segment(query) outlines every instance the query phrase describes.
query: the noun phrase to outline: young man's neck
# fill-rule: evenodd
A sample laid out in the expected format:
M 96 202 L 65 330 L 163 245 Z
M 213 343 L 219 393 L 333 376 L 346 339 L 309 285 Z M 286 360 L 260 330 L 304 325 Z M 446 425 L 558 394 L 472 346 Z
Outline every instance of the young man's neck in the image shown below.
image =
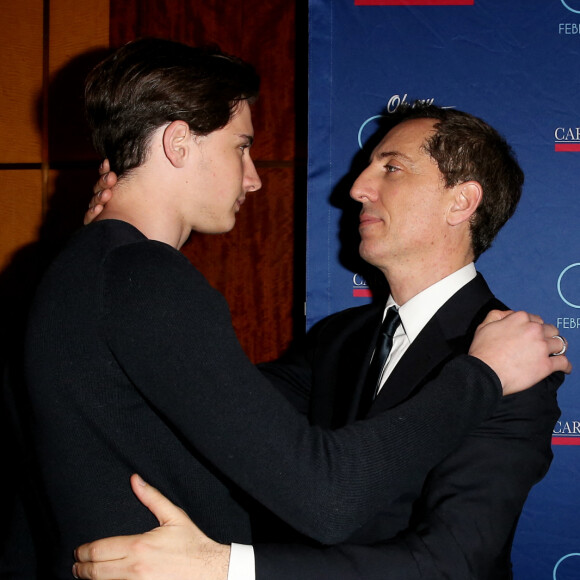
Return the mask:
M 144 234 L 147 238 L 165 243 L 179 250 L 189 237 L 191 230 L 185 227 L 183 221 L 172 206 L 166 202 L 171 199 L 169 192 L 165 191 L 168 183 L 159 183 L 145 171 L 140 168 L 129 177 L 120 181 L 114 188 L 113 196 L 97 219 L 115 219 L 128 222 Z

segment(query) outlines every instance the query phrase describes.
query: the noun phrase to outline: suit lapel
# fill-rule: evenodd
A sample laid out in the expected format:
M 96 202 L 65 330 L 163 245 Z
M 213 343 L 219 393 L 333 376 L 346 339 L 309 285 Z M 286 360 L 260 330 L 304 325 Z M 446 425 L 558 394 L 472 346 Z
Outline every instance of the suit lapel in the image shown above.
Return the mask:
M 475 329 L 490 309 L 501 307 L 500 303 L 495 300 L 482 276 L 478 274 L 476 278 L 463 287 L 440 308 L 413 342 L 393 371 L 374 403 L 369 413 L 372 416 L 405 400 L 420 386 L 424 384 L 439 370 L 444 363 L 454 356 L 468 351 Z
M 350 385 L 345 385 L 348 389 L 341 398 L 346 405 L 341 409 L 336 405 L 335 426 L 356 421 L 360 401 L 365 384 L 366 375 L 375 346 L 384 310 L 384 304 L 375 307 L 356 333 L 350 335 L 350 350 L 353 356 L 349 363 L 353 369 L 357 369 L 356 375 Z
M 344 311 L 325 320 L 315 342 L 317 346 L 314 356 L 313 369 L 314 376 L 310 402 L 310 419 L 314 424 L 330 428 L 336 428 L 354 420 L 368 365 L 381 321 L 383 306 L 374 304 Z

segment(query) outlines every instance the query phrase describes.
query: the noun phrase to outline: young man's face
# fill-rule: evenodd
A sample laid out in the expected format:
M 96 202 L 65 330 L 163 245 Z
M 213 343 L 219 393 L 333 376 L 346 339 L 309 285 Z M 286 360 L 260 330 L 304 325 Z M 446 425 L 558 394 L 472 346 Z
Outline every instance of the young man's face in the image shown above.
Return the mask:
M 193 230 L 205 233 L 223 233 L 231 230 L 235 224 L 235 217 L 244 201 L 247 191 L 256 191 L 261 188 L 261 182 L 250 155 L 250 148 L 254 135 L 250 109 L 247 102 L 243 101 L 228 124 L 223 128 L 215 131 L 204 137 L 195 137 L 198 152 L 191 176 L 193 194 L 196 206 L 192 208 L 191 223 Z
M 429 259 L 430 252 L 436 248 L 446 233 L 446 211 L 449 206 L 449 199 L 437 164 L 423 148 L 426 139 L 433 131 L 434 120 L 430 119 L 414 119 L 395 126 L 383 139 L 373 152 L 369 165 L 356 180 L 351 190 L 351 197 L 362 204 L 359 229 L 361 237 L 360 254 L 368 262 L 384 270 L 397 265 L 418 263 L 417 261 Z

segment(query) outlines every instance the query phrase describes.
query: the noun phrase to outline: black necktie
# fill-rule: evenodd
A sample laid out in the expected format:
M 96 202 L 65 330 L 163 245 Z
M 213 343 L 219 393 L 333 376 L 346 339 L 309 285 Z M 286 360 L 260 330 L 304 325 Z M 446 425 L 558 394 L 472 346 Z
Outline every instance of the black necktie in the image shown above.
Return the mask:
M 361 418 L 366 414 L 379 390 L 381 374 L 387 360 L 392 347 L 393 337 L 400 322 L 400 317 L 397 307 L 390 307 L 380 328 L 375 349 L 367 374 L 359 408 L 359 418 Z

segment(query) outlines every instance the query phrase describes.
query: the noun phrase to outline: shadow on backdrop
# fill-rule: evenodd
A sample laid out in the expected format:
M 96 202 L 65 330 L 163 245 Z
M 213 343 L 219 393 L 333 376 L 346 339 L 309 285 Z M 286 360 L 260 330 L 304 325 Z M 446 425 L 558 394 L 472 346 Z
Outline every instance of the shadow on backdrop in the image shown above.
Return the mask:
M 36 288 L 44 270 L 75 230 L 81 227 L 83 218 L 96 178 L 99 161 L 91 145 L 83 110 L 84 80 L 90 69 L 109 53 L 104 50 L 94 50 L 75 58 L 54 75 L 50 82 L 48 100 L 49 162 L 51 174 L 56 173 L 53 191 L 36 241 L 15 251 L 8 265 L 0 274 L 0 361 L 2 372 L 2 397 L 0 413 L 1 461 L 4 468 L 2 501 L 0 505 L 0 519 L 4 524 L 0 529 L 0 577 L 13 580 L 47 578 L 39 569 L 43 556 L 50 548 L 50 531 L 40 510 L 39 491 L 31 474 L 31 457 L 27 442 L 25 425 L 28 418 L 26 399 L 23 383 L 22 349 L 28 311 Z M 38 131 L 43 131 L 43 108 L 42 95 L 37 95 Z M 38 567 L 34 551 L 38 551 Z
M 348 171 L 341 179 L 332 191 L 329 200 L 331 205 L 342 210 L 339 226 L 339 261 L 342 266 L 352 272 L 360 274 L 366 281 L 372 292 L 374 300 L 386 302 L 389 292 L 388 284 L 383 274 L 375 267 L 364 261 L 359 254 L 360 236 L 358 230 L 361 205 L 350 197 L 350 189 L 361 172 L 367 168 L 371 154 L 386 134 L 398 121 L 398 117 L 385 111 L 377 121 L 378 126 L 374 133 L 366 140 L 362 148 L 355 154 Z

